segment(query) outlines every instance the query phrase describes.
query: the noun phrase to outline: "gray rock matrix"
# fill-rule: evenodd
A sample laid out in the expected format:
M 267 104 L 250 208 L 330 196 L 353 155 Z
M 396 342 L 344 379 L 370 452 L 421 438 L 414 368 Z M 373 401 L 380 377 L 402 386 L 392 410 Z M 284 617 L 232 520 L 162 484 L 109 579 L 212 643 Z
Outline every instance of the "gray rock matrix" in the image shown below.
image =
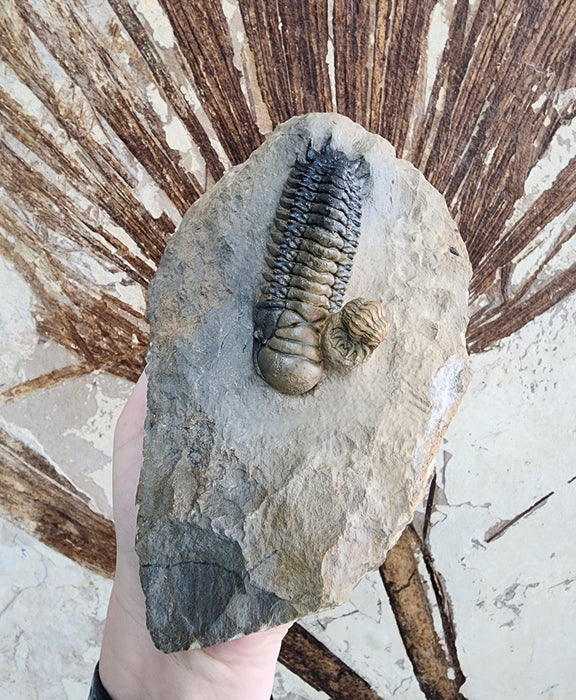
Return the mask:
M 138 501 L 137 549 L 150 633 L 156 647 L 166 652 L 209 646 L 344 603 L 359 578 L 380 565 L 421 501 L 432 472 L 435 452 L 470 378 L 464 336 L 467 323 L 467 291 L 471 270 L 463 242 L 440 194 L 407 161 L 399 160 L 388 142 L 338 114 L 312 114 L 294 118 L 279 127 L 245 163 L 232 169 L 189 210 L 169 243 L 149 290 L 148 409 Z M 304 159 L 309 144 L 319 150 L 330 137 L 332 147 L 353 158 L 363 155 L 371 170 L 363 204 L 360 237 L 344 302 L 359 297 L 383 302 L 389 328 L 387 336 L 364 365 L 348 369 L 327 369 L 320 383 L 310 392 L 295 396 L 280 394 L 258 375 L 253 364 L 253 306 L 261 284 L 266 243 L 284 184 L 297 158 Z

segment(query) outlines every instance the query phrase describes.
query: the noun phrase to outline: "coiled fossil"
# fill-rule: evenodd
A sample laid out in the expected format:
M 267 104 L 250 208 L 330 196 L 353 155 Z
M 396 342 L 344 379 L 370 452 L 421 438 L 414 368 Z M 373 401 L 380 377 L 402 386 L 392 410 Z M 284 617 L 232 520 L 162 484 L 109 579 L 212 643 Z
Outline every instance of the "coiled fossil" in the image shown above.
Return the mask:
M 332 364 L 350 367 L 360 364 L 365 361 L 386 336 L 388 331 L 388 325 L 385 319 L 384 305 L 378 301 L 366 301 L 360 297 L 349 302 L 338 312 L 328 317 L 321 335 L 321 348 L 324 358 Z
M 342 152 L 333 149 L 329 140 L 320 151 L 308 147 L 305 161 L 297 161 L 291 171 L 283 190 L 267 243 L 262 285 L 254 308 L 254 359 L 259 372 L 268 383 L 283 394 L 302 394 L 313 388 L 321 378 L 325 355 L 334 363 L 350 366 L 364 360 L 373 349 L 374 338 L 381 337 L 386 326 L 380 302 L 366 302 L 362 299 L 349 302 L 339 314 L 359 239 L 362 202 L 370 169 L 363 157 L 351 160 Z M 338 320 L 330 324 L 331 332 L 323 342 L 321 338 L 327 318 L 338 313 Z M 378 327 L 363 333 L 358 329 L 374 322 Z M 347 340 L 347 329 L 353 329 L 351 339 Z M 348 348 L 347 344 L 355 345 L 355 349 Z

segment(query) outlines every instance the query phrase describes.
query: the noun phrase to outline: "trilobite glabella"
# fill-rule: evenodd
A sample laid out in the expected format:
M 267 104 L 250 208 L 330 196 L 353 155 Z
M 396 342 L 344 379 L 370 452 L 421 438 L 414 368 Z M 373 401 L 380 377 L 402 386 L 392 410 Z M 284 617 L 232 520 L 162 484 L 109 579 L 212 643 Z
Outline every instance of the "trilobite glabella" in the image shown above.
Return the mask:
M 297 160 L 284 186 L 267 243 L 262 285 L 254 308 L 254 359 L 259 372 L 272 387 L 286 394 L 299 394 L 307 392 L 317 384 L 323 374 L 323 359 L 320 338 L 324 324 L 329 315 L 339 311 L 350 275 L 360 233 L 361 209 L 370 170 L 364 158 L 349 159 L 343 152 L 333 149 L 329 141 L 318 151 L 309 146 L 304 161 Z

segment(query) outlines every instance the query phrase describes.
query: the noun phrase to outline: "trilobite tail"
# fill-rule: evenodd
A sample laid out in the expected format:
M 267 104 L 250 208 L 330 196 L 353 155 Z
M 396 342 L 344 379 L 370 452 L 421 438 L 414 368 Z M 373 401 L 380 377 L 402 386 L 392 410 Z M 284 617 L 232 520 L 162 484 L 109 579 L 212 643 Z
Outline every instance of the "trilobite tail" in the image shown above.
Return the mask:
M 308 322 L 298 313 L 286 309 L 281 313 L 273 335 L 256 350 L 256 363 L 261 374 L 272 387 L 284 394 L 295 395 L 305 393 L 314 387 L 320 381 L 323 371 L 322 357 L 320 347 L 320 335 L 316 324 Z

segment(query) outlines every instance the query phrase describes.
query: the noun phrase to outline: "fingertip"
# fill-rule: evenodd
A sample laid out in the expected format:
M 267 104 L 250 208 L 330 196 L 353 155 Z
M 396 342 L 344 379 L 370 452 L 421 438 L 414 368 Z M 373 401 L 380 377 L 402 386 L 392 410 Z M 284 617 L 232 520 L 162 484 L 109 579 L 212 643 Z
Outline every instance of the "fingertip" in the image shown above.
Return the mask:
M 136 383 L 134 387 L 131 395 L 128 400 L 129 401 L 133 400 L 138 401 L 146 400 L 147 384 L 147 380 L 146 371 L 144 370 L 141 374 Z
M 114 435 L 114 442 L 115 450 L 123 444 L 131 440 L 136 433 L 142 433 L 147 407 L 147 378 L 145 372 L 142 372 L 117 420 Z

